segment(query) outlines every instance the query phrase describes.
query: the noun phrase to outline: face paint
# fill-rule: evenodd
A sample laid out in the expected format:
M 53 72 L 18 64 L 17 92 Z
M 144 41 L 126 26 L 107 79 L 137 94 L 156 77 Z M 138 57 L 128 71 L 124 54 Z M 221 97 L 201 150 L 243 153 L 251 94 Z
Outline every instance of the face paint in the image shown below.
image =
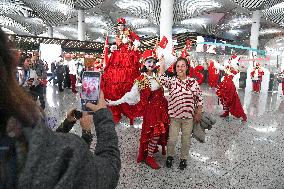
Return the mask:
M 122 24 L 118 24 L 117 28 L 118 28 L 119 31 L 122 31 L 124 29 L 124 25 Z
M 148 71 L 149 70 L 151 71 L 155 69 L 157 61 L 156 59 L 150 58 L 151 59 L 147 59 L 144 64 Z

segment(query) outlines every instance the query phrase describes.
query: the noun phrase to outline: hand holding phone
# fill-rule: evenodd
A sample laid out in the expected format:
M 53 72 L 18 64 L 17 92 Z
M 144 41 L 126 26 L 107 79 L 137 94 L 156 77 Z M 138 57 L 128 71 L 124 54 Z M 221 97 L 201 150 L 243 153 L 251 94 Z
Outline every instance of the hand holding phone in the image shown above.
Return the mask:
M 107 108 L 105 98 L 104 100 L 104 95 L 102 91 L 100 91 L 100 94 L 98 104 L 87 103 L 86 106 L 87 108 L 94 112 L 95 112 L 101 109 L 106 108 Z
M 86 107 L 86 103 L 91 102 L 89 103 L 96 104 L 97 104 L 99 100 L 100 93 L 100 89 L 101 73 L 99 72 L 87 71 L 83 73 L 82 78 L 82 87 L 81 100 L 82 110 L 85 111 L 92 111 Z

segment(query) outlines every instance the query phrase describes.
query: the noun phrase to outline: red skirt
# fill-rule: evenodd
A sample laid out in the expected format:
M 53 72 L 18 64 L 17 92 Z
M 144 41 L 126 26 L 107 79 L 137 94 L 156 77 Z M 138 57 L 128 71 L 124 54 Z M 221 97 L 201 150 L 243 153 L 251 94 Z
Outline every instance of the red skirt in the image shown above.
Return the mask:
M 149 97 L 149 101 L 145 106 L 143 116 L 143 121 L 141 133 L 139 151 L 138 155 L 137 162 L 141 162 L 147 155 L 148 149 L 148 145 L 151 139 L 156 136 L 160 136 L 159 137 L 158 145 L 165 146 L 167 145 L 168 134 L 170 121 L 169 119 L 168 112 L 168 103 L 165 97 L 162 89 L 159 89 L 155 91 L 152 91 L 150 96 Z

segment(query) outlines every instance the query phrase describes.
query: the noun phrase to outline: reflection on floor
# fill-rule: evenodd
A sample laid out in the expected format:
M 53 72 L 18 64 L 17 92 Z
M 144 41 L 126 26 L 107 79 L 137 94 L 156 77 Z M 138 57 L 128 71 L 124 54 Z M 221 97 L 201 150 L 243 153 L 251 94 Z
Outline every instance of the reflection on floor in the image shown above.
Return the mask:
M 192 140 L 190 152 L 191 156 L 188 161 L 188 166 L 186 170 L 182 171 L 178 170 L 179 158 L 176 154 L 173 169 L 168 169 L 164 167 L 165 158 L 159 153 L 155 155 L 158 162 L 162 167 L 160 170 L 153 170 L 144 164 L 137 164 L 136 161 L 141 124 L 141 119 L 137 120 L 133 128 L 128 125 L 129 121 L 125 119 L 115 127 L 119 137 L 119 144 L 121 152 L 122 168 L 120 174 L 119 189 L 126 188 L 130 189 L 141 188 L 160 188 L 165 189 L 180 188 L 189 189 L 187 188 L 213 189 L 238 188 L 261 189 L 266 188 L 283 189 L 284 185 L 284 97 L 279 93 L 258 94 L 240 90 L 239 93 L 242 103 L 248 116 L 248 122 L 244 124 L 241 120 L 230 117 L 224 119 L 219 117 L 222 112 L 222 108 L 219 104 L 214 89 L 210 89 L 205 84 L 203 87 L 205 110 L 216 115 L 217 122 L 211 130 L 207 132 L 206 139 L 206 143 L 202 144 L 193 139 Z M 46 112 L 49 117 L 56 117 L 58 123 L 64 119 L 67 110 L 73 107 L 80 107 L 79 102 L 79 94 L 73 95 L 69 89 L 65 89 L 64 93 L 59 93 L 57 87 L 47 86 L 47 108 Z M 81 135 L 78 124 L 71 132 Z M 177 149 L 177 154 L 179 154 L 180 142 L 178 142 Z

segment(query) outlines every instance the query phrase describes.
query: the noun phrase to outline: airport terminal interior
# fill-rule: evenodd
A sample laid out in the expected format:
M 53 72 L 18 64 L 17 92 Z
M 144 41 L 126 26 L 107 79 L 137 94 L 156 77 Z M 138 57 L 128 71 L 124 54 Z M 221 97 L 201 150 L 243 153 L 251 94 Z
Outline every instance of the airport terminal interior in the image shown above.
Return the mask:
M 280 0 L 0 0 L 0 25 L 13 45 L 13 52 L 18 64 L 15 75 L 20 85 L 33 95 L 34 99 L 44 112 L 47 127 L 55 132 L 59 126 L 66 118 L 67 112 L 73 109 L 84 112 L 84 103 L 100 97 L 99 92 L 103 91 L 106 103 L 113 116 L 114 125 L 118 138 L 118 147 L 120 151 L 121 166 L 118 183 L 115 187 L 119 189 L 258 189 L 284 189 L 284 1 Z M 196 120 L 198 107 L 202 107 L 201 122 L 207 114 L 212 123 L 208 129 L 201 125 L 204 141 L 190 133 L 188 155 L 185 168 L 181 168 L 182 140 L 183 128 L 178 133 L 174 155 L 170 156 L 160 145 L 155 146 L 155 153 L 150 155 L 152 142 L 158 134 L 166 134 L 168 147 L 174 120 Z M 179 66 L 180 57 L 188 63 L 186 78 L 193 78 L 194 85 L 186 84 L 186 88 L 179 91 L 167 84 L 163 80 L 183 83 L 183 71 Z M 136 163 L 144 136 L 148 142 L 145 158 L 142 162 Z M 96 150 L 97 136 L 94 125 L 91 129 L 92 141 L 90 147 L 91 153 Z M 171 124 L 163 131 L 165 122 L 154 125 L 144 120 L 155 120 L 169 118 Z M 78 120 L 69 132 L 81 137 L 83 132 Z M 184 91 L 189 90 L 195 105 L 188 105 L 190 100 L 180 95 L 176 97 L 177 93 L 185 95 Z M 28 58 L 34 64 L 29 69 L 29 78 L 26 77 L 25 63 Z M 42 64 L 44 71 L 38 74 L 36 64 Z M 168 166 L 169 157 L 173 157 L 172 166 Z M 166 111 L 152 109 L 159 108 L 164 104 Z M 43 77 L 43 72 L 46 77 L 35 82 L 36 78 Z M 36 73 L 33 79 L 29 84 L 32 73 Z M 94 76 L 99 80 L 86 80 Z M 150 156 L 155 163 L 147 161 Z M 145 127 L 149 135 L 143 134 Z M 41 90 L 33 90 L 39 86 Z M 146 98 L 147 89 L 150 94 Z M 151 115 L 146 112 L 156 112 Z M 139 113 L 143 107 L 143 114 Z

